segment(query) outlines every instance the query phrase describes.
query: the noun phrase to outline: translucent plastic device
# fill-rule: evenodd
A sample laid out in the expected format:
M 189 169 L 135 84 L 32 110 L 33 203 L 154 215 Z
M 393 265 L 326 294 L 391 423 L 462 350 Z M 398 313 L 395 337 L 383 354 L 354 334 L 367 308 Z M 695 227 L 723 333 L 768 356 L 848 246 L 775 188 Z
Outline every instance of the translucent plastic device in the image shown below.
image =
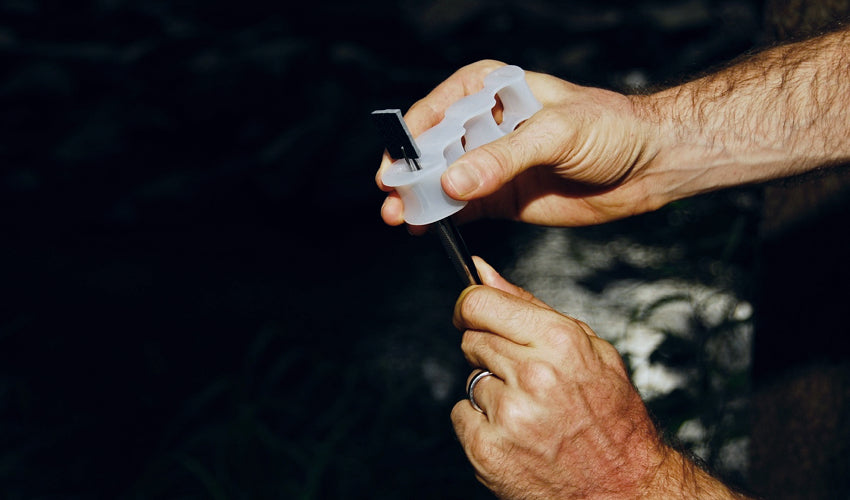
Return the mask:
M 528 87 L 523 70 L 516 66 L 504 66 L 495 70 L 485 77 L 483 90 L 460 99 L 448 108 L 442 121 L 415 139 L 415 145 L 419 150 L 417 169 L 411 169 L 409 159 L 398 159 L 387 168 L 382 176 L 383 183 L 396 189 L 404 203 L 404 220 L 413 225 L 427 225 L 449 217 L 463 208 L 467 202 L 454 200 L 443 191 L 440 181 L 441 174 L 465 152 L 499 138 L 514 130 L 518 124 L 530 117 L 542 107 Z M 502 121 L 498 124 L 493 115 L 497 95 L 503 106 Z

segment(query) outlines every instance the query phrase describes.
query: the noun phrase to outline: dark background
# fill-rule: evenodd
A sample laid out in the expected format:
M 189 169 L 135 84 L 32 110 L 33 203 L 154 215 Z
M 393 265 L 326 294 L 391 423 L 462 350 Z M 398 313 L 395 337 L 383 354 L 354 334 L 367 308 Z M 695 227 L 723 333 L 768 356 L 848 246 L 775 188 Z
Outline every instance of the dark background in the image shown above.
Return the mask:
M 382 225 L 378 213 L 383 197 L 372 181 L 383 147 L 367 116 L 373 108 L 407 107 L 463 64 L 490 57 L 581 83 L 628 91 L 635 81 L 664 86 L 723 62 L 760 43 L 760 2 L 700 0 L 583 1 L 285 2 L 1 0 L 0 11 L 0 497 L 11 498 L 485 498 L 453 436 L 448 416 L 468 370 L 448 317 L 460 286 L 436 241 Z M 481 222 L 464 229 L 468 244 L 500 268 L 522 250 L 511 243 L 528 229 L 505 223 Z M 586 233 L 592 236 L 628 231 L 663 242 L 673 238 L 663 216 L 651 215 Z M 690 226 L 694 273 L 701 273 L 699 255 L 728 252 L 728 240 L 717 236 L 715 222 Z M 451 397 L 433 397 L 421 360 L 433 359 L 450 368 Z M 715 199 L 700 220 L 728 207 Z

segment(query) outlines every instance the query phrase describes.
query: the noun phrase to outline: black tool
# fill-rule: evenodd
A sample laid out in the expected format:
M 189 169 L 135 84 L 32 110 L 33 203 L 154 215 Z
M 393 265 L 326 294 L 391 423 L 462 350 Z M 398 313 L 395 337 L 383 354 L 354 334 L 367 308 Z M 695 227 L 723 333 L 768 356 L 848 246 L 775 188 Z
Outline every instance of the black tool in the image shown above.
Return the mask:
M 372 111 L 373 120 L 383 137 L 389 155 L 396 160 L 404 159 L 411 171 L 422 170 L 419 162 L 420 152 L 402 117 L 400 110 L 395 109 Z M 434 223 L 438 236 L 458 274 L 466 286 L 482 284 L 471 256 L 463 240 L 457 227 L 449 216 Z

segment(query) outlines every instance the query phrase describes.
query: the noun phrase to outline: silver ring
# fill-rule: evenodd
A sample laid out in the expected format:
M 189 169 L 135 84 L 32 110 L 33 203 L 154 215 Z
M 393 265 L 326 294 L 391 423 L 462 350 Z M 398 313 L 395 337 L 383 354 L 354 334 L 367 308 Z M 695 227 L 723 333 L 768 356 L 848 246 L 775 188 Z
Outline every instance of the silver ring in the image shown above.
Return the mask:
M 473 408 L 477 411 L 481 413 L 486 415 L 486 413 L 476 402 L 474 396 L 474 391 L 475 387 L 480 380 L 489 376 L 495 376 L 493 373 L 487 370 L 481 370 L 471 379 L 468 386 L 467 391 L 468 398 Z

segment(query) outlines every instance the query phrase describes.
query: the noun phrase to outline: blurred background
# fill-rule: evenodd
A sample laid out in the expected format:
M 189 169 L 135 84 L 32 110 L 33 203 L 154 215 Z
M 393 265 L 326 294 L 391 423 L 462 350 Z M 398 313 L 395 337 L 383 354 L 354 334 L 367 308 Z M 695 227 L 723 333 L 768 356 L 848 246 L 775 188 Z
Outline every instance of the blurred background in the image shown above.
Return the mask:
M 761 2 L 740 0 L 543 1 L 519 0 L 256 2 L 125 0 L 0 0 L 0 490 L 4 498 L 491 498 L 476 481 L 450 426 L 449 411 L 462 394 L 468 371 L 449 315 L 461 286 L 436 239 L 384 226 L 378 214 L 383 197 L 373 181 L 383 146 L 368 117 L 372 109 L 407 108 L 460 66 L 482 58 L 493 58 L 581 83 L 632 93 L 671 84 L 719 65 L 763 42 Z M 620 349 L 663 432 L 732 483 L 747 485 L 747 421 L 752 328 L 753 237 L 761 201 L 757 191 L 741 189 L 688 200 L 641 217 L 598 227 L 556 230 L 480 221 L 462 229 L 471 250 L 561 310 L 580 317 Z

